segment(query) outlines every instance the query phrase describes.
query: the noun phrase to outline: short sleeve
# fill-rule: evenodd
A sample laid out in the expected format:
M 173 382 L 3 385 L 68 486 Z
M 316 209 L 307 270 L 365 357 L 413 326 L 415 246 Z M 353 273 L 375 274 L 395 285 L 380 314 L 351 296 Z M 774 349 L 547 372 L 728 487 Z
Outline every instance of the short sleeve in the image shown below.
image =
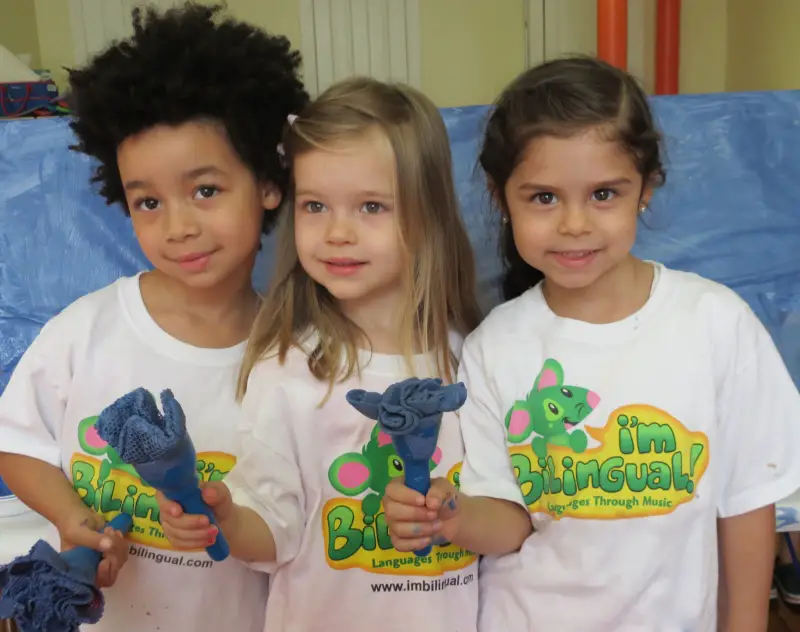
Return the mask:
M 466 386 L 468 397 L 460 412 L 460 416 L 465 455 L 460 475 L 460 488 L 466 495 L 488 497 L 505 500 L 525 506 L 524 499 L 512 466 L 507 446 L 503 412 L 500 397 L 492 377 L 493 372 L 487 364 L 476 333 L 466 339 L 462 349 L 462 356 L 459 368 L 459 380 Z
M 21 358 L 0 398 L 0 451 L 35 458 L 61 468 L 61 452 L 58 439 L 64 418 L 71 379 L 69 340 L 59 322 L 58 316 L 46 325 Z
M 800 488 L 800 396 L 769 334 L 754 314 L 747 307 L 738 325 L 736 341 L 727 341 L 735 346 L 719 392 L 719 422 L 722 490 L 718 505 L 718 515 L 723 518 L 739 515 L 778 502 Z
M 294 559 L 298 552 L 305 525 L 303 486 L 298 461 L 292 423 L 295 417 L 289 404 L 289 395 L 283 385 L 266 385 L 255 371 L 251 376 L 241 409 L 242 417 L 239 428 L 240 442 L 240 453 L 235 466 L 226 478 L 226 483 L 231 490 L 234 501 L 255 511 L 268 525 L 276 544 L 276 560 L 271 563 L 252 563 L 251 567 L 266 572 L 271 572 Z

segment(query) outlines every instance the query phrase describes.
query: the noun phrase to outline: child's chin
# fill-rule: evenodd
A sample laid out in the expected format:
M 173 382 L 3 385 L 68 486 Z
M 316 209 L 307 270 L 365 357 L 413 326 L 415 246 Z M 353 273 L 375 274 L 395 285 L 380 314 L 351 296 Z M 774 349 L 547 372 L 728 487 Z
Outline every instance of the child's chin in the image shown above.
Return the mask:
M 329 284 L 326 288 L 331 295 L 338 301 L 343 302 L 356 302 L 363 299 L 367 296 L 367 292 L 364 289 L 356 287 L 343 287 L 339 284 Z
M 216 287 L 221 287 L 225 284 L 230 282 L 232 274 L 221 274 L 218 270 L 210 269 L 189 272 L 179 269 L 177 270 L 163 270 L 162 272 L 182 285 L 195 290 L 210 290 Z
M 585 270 L 580 272 L 560 273 L 555 273 L 551 275 L 546 275 L 549 281 L 560 288 L 566 290 L 581 290 L 589 287 L 596 282 L 600 275 L 593 271 Z

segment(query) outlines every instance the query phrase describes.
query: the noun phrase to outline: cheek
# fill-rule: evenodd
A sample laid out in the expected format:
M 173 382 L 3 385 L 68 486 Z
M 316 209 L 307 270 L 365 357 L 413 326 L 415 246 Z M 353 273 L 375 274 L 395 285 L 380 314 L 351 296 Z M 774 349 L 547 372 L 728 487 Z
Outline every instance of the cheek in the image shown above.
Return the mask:
M 627 213 L 620 213 L 615 222 L 609 224 L 606 230 L 609 235 L 613 237 L 613 242 L 617 249 L 628 251 L 632 248 L 636 240 L 638 224 L 638 212 L 634 215 Z
M 547 248 L 548 240 L 552 233 L 546 222 L 542 221 L 537 221 L 530 217 L 512 222 L 512 231 L 515 243 L 519 252 L 527 258 L 529 256 L 536 256 L 544 252 Z
M 204 211 L 200 209 L 197 216 L 203 218 L 207 223 L 205 227 L 214 232 L 218 238 L 223 239 L 229 242 L 235 241 L 239 242 L 256 243 L 260 240 L 265 214 L 263 207 L 253 193 L 252 194 L 221 199 Z
M 309 221 L 310 218 L 304 217 L 300 214 L 295 214 L 294 232 L 295 246 L 301 262 L 309 258 L 319 240 L 317 236 L 320 231 L 313 221 Z
M 240 215 L 236 217 L 232 214 L 229 215 L 221 214 L 214 226 L 210 227 L 218 240 L 230 244 L 236 244 L 257 247 L 261 239 L 263 215 L 257 214 Z
M 150 218 L 142 215 L 136 215 L 131 218 L 132 223 L 132 227 L 138 243 L 144 254 L 150 259 L 157 252 L 161 241 L 160 234 L 155 217 Z
M 368 234 L 368 238 L 371 249 L 375 256 L 379 257 L 387 263 L 393 266 L 401 266 L 404 258 L 404 251 L 401 241 L 400 230 L 398 226 L 392 222 L 390 225 L 388 221 L 384 225 L 372 227 Z

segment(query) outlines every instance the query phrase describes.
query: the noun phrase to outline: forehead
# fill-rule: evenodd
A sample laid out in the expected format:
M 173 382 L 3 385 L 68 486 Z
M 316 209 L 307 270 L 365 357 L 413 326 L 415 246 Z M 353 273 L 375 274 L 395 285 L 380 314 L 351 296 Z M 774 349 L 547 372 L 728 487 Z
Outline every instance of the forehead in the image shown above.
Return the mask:
M 335 142 L 320 148 L 311 149 L 303 152 L 294 158 L 293 165 L 295 183 L 299 193 L 306 188 L 325 192 L 369 190 L 377 190 L 389 193 L 393 190 L 396 172 L 395 156 L 388 138 L 378 130 L 372 130 L 360 136 Z
M 512 175 L 512 180 L 516 180 L 518 184 L 533 181 L 540 184 L 568 187 L 615 180 L 624 178 L 635 180 L 639 175 L 632 158 L 616 140 L 609 140 L 608 132 L 600 129 L 592 129 L 566 137 L 548 135 L 536 138 L 529 143 L 519 164 Z
M 157 125 L 125 139 L 120 145 L 117 151 L 118 166 L 123 179 L 151 180 L 162 179 L 172 174 L 184 173 L 202 165 L 212 165 L 223 171 L 244 167 L 222 126 L 209 122 L 189 122 L 177 126 Z

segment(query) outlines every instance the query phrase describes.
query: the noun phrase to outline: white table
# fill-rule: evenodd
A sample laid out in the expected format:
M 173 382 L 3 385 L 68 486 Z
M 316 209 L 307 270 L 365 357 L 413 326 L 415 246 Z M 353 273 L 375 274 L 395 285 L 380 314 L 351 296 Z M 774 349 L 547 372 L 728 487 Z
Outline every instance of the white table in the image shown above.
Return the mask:
M 20 501 L 14 498 L 1 498 L 0 503 L 0 565 L 4 565 L 20 555 L 27 553 L 36 541 L 46 537 L 49 533 L 53 533 L 50 523 L 39 515 L 25 507 Z

